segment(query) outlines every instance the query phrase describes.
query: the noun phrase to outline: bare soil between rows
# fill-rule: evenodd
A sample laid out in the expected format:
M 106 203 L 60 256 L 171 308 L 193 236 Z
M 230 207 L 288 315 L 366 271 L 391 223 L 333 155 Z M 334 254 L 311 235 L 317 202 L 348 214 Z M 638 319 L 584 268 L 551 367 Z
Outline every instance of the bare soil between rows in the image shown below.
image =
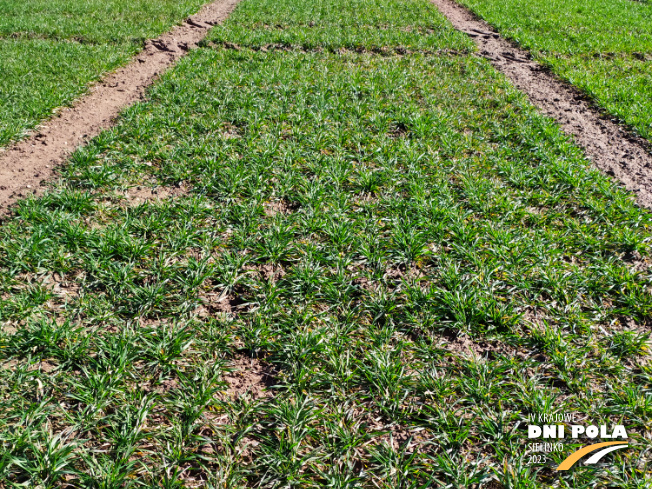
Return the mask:
M 632 134 L 625 128 L 601 114 L 599 109 L 593 106 L 579 90 L 558 79 L 549 70 L 533 60 L 528 52 L 503 39 L 497 31 L 466 8 L 451 0 L 431 0 L 456 29 L 471 36 L 478 47 L 480 54 L 488 60 L 512 82 L 518 89 L 527 94 L 533 104 L 546 114 L 556 120 L 567 134 L 571 135 L 595 166 L 621 181 L 627 189 L 636 193 L 638 205 L 652 209 L 652 148 L 649 142 Z
M 203 6 L 197 13 L 186 19 L 183 23 L 157 38 L 146 42 L 145 49 L 126 66 L 112 73 L 96 84 L 70 108 L 62 108 L 54 118 L 45 122 L 34 131 L 32 136 L 0 151 L 0 215 L 8 213 L 8 207 L 18 199 L 31 194 L 37 194 L 43 190 L 42 183 L 53 177 L 56 167 L 64 162 L 74 149 L 113 124 L 121 110 L 143 98 L 146 89 L 155 81 L 159 74 L 175 63 L 206 36 L 211 27 L 226 19 L 240 0 L 217 0 Z

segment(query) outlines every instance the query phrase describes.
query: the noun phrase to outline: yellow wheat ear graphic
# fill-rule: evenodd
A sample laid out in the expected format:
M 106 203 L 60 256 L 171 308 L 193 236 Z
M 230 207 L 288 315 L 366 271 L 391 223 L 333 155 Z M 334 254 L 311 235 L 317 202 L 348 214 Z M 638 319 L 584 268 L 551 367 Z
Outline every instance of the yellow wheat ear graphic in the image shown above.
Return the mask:
M 580 449 L 568 456 L 556 469 L 557 471 L 570 469 L 580 458 L 603 447 L 611 447 L 600 451 L 590 458 L 587 462 L 587 464 L 597 463 L 603 456 L 612 451 L 622 448 L 626 448 L 628 445 L 621 442 L 605 442 L 587 446 Z M 618 445 L 620 446 L 613 446 Z

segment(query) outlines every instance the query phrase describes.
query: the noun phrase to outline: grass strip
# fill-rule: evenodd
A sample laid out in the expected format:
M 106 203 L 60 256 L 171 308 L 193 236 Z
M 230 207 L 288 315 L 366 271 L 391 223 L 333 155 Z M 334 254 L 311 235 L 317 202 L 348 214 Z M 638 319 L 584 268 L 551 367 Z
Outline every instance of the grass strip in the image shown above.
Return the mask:
M 291 0 L 283 0 L 278 2 L 246 3 L 234 13 L 235 17 L 232 22 L 215 28 L 206 40 L 221 43 L 228 43 L 256 49 L 270 44 L 305 49 L 323 49 L 333 51 L 340 49 L 363 50 L 380 50 L 388 48 L 407 50 L 453 50 L 473 52 L 473 43 L 450 27 L 444 17 L 425 0 L 411 0 L 400 2 L 389 0 L 356 0 L 349 2 L 310 2 L 299 5 Z

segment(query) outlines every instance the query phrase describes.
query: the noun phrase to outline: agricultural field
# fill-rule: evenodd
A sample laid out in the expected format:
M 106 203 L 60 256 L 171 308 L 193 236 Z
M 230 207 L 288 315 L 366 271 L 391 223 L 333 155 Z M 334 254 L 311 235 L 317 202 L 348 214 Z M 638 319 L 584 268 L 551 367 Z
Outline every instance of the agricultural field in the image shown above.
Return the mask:
M 554 122 L 537 111 L 427 0 L 243 0 L 232 15 L 149 91 L 148 99 L 124 111 L 117 125 L 76 150 L 44 195 L 20 200 L 0 229 L 0 487 L 422 488 L 649 488 L 652 474 L 646 458 L 652 412 L 650 349 L 652 216 L 613 180 L 596 170 Z M 527 418 L 539 414 L 579 413 L 586 422 L 626 425 L 630 449 L 612 453 L 607 464 L 579 465 L 565 473 L 553 470 L 570 452 L 554 452 L 535 462 L 527 451 Z
M 608 113 L 623 121 L 639 134 L 648 139 L 652 139 L 652 2 L 632 0 L 458 0 L 494 26 L 503 34 L 529 50 L 537 60 L 550 67 L 552 71 L 584 92 Z
M 154 2 L 143 0 L 3 0 L 0 4 L 0 147 L 22 137 L 26 132 L 51 114 L 58 107 L 69 104 L 82 94 L 90 83 L 99 79 L 101 75 L 125 63 L 142 48 L 145 40 L 156 36 L 197 10 L 202 5 L 203 0 L 158 0 Z

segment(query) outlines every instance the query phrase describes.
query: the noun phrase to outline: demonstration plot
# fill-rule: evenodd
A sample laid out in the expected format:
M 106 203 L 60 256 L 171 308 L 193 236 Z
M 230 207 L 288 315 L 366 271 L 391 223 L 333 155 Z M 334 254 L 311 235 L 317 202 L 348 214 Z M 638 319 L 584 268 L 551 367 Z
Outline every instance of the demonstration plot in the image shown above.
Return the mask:
M 458 2 L 469 7 L 480 16 L 499 29 L 501 33 L 531 51 L 536 59 L 551 67 L 554 72 L 585 92 L 609 113 L 618 117 L 648 139 L 652 139 L 652 2 L 628 0 L 587 1 L 583 0 L 556 0 L 552 1 L 534 0 L 461 0 Z
M 0 230 L 0 398 L 7 422 L 0 429 L 7 455 L 0 460 L 0 476 L 12 482 L 53 485 L 65 480 L 77 484 L 242 487 L 524 487 L 645 487 L 647 474 L 636 470 L 650 414 L 649 319 L 652 303 L 649 263 L 650 216 L 612 181 L 591 166 L 551 120 L 543 117 L 483 59 L 458 53 L 473 46 L 465 35 L 448 29 L 433 9 L 425 44 L 447 52 L 399 54 L 399 43 L 359 51 L 330 37 L 328 48 L 271 45 L 276 34 L 260 26 L 248 36 L 241 27 L 275 2 L 247 0 L 206 46 L 188 55 L 150 91 L 150 100 L 126 111 L 119 124 L 76 152 L 47 196 L 22 201 Z M 595 418 L 626 426 L 632 452 L 615 451 L 611 465 L 553 472 L 567 454 L 555 452 L 533 462 L 526 452 L 526 418 L 539 412 L 590 412 Z M 311 37 L 308 13 L 287 21 L 305 38 Z M 361 24 L 374 25 L 374 3 L 360 1 Z M 322 17 L 334 23 L 344 0 Z M 387 2 L 388 7 L 428 5 L 424 2 Z
M 146 39 L 154 37 L 197 10 L 203 4 L 201 0 L 164 1 L 150 2 L 138 0 L 84 1 L 67 0 L 51 1 L 37 0 L 21 1 L 12 0 L 0 3 L 0 118 L 0 147 L 21 137 L 58 107 L 69 104 L 84 92 L 89 83 L 98 79 L 103 74 L 127 62 L 129 58 L 142 49 Z
M 216 42 L 222 42 L 254 48 L 314 49 L 330 51 L 342 49 L 361 51 L 369 50 L 387 54 L 392 51 L 404 54 L 417 50 L 424 50 L 435 53 L 441 50 L 473 51 L 473 44 L 450 27 L 444 17 L 426 1 L 407 1 L 399 2 L 388 0 L 375 1 L 357 0 L 350 2 L 307 2 L 300 4 L 292 0 L 283 0 L 278 2 L 245 2 L 234 14 L 233 21 L 215 29 L 209 38 Z

